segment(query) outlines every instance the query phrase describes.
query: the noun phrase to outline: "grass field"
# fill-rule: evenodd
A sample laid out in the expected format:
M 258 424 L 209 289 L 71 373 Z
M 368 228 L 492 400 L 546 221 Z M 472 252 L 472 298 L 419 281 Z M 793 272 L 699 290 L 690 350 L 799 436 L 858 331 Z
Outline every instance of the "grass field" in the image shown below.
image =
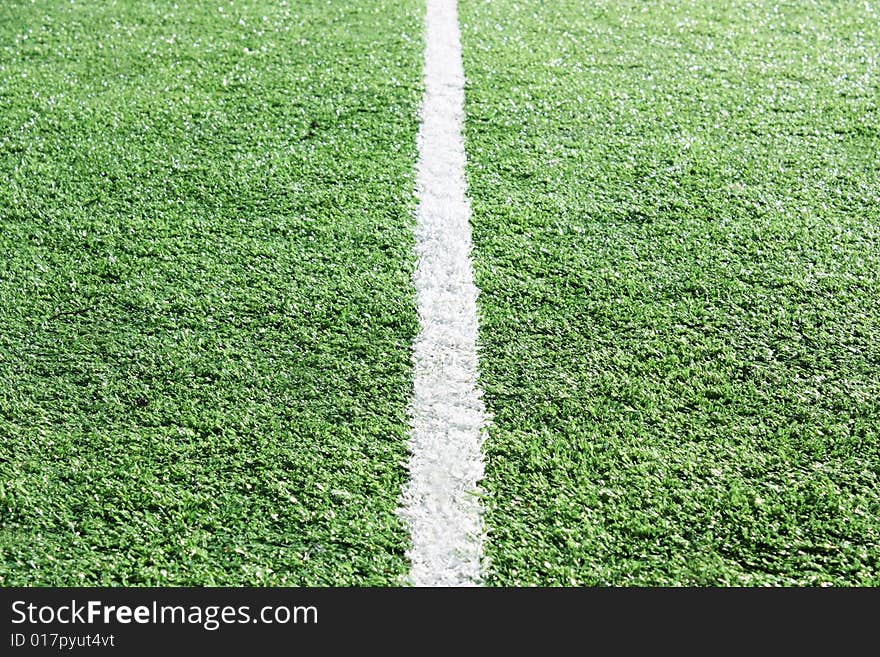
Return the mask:
M 413 285 L 416 141 L 421 94 L 424 0 L 6 1 L 0 3 L 0 585 L 397 585 L 408 572 L 408 531 L 396 514 L 407 477 L 408 406 L 413 390 L 411 356 L 418 325 Z M 880 585 L 880 7 L 875 2 L 458 0 L 465 70 L 466 149 L 479 309 L 480 381 L 492 421 L 485 447 L 486 585 Z
M 413 1 L 305 2 L 77 2 L 53 1 L 0 3 L 0 527 L 0 585 L 183 584 L 215 585 L 384 584 L 396 582 L 405 571 L 406 532 L 394 514 L 404 477 L 406 410 L 411 388 L 409 355 L 416 322 L 411 286 L 413 185 L 421 58 L 421 4 Z
M 481 295 L 482 381 L 494 422 L 486 448 L 490 583 L 655 585 L 880 584 L 880 130 L 880 17 L 873 2 L 545 2 L 495 0 L 462 2 L 468 150 L 477 279 Z

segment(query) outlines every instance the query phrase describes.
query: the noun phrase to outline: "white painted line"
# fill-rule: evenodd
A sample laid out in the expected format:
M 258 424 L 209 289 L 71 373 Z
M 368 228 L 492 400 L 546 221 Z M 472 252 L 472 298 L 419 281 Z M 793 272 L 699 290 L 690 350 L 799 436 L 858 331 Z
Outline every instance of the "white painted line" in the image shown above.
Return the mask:
M 477 382 L 477 294 L 471 262 L 470 206 L 466 194 L 463 130 L 464 81 L 456 0 L 427 0 L 424 74 L 425 88 L 418 139 L 419 157 L 416 182 L 418 201 L 415 235 L 418 260 L 414 278 L 420 327 L 414 346 L 414 393 L 410 409 L 410 483 L 403 495 L 400 515 L 408 522 L 411 540 L 409 583 L 418 586 L 464 586 L 481 584 L 483 531 L 477 484 L 483 475 L 482 444 L 487 419 Z

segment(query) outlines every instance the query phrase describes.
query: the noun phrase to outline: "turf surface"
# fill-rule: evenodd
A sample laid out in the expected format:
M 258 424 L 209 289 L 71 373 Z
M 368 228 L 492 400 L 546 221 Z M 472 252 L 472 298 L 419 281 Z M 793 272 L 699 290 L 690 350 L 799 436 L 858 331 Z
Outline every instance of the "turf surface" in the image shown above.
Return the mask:
M 480 288 L 482 383 L 494 421 L 486 449 L 490 584 L 739 585 L 880 584 L 880 111 L 880 16 L 875 2 L 560 2 L 463 0 L 461 10 L 466 76 L 467 141 L 477 277 Z
M 413 0 L 320 1 L 88 2 L 14 0 L 0 3 L 0 528 L 0 585 L 221 585 L 388 584 L 405 573 L 406 533 L 394 513 L 404 478 L 406 407 L 411 387 L 408 351 L 417 326 L 410 280 L 416 116 L 421 90 L 421 4 Z

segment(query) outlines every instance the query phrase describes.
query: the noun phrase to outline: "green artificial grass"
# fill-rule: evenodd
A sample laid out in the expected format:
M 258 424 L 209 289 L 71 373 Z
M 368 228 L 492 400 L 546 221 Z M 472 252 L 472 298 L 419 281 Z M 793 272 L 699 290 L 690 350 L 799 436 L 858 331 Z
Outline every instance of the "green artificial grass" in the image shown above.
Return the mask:
M 480 313 L 482 385 L 494 420 L 486 447 L 489 583 L 503 585 L 880 585 L 880 336 L 880 6 L 861 2 L 611 2 L 463 0 L 461 10 L 466 76 L 467 145 Z
M 306 1 L 91 2 L 6 0 L 0 11 L 0 585 L 349 585 L 394 583 L 406 570 L 406 533 L 394 512 L 405 477 L 406 406 L 411 388 L 409 350 L 417 325 L 411 288 L 413 187 L 417 109 L 421 91 L 422 7 L 416 0 Z

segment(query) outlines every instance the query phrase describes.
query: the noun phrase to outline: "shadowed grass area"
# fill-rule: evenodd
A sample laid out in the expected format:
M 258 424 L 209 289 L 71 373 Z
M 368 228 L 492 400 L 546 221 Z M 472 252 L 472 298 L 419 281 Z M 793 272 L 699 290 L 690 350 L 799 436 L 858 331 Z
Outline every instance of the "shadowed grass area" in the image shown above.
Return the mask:
M 409 347 L 417 326 L 410 280 L 412 192 L 421 62 L 421 4 L 414 1 L 312 2 L 76 2 L 15 0 L 0 6 L 0 389 L 0 585 L 222 585 L 389 584 L 405 572 L 406 534 L 394 513 L 404 476 L 406 409 L 410 388 Z
M 488 549 L 492 584 L 741 585 L 880 585 L 880 145 L 878 8 L 868 3 L 535 2 L 466 0 L 461 9 L 467 89 L 467 140 L 477 276 L 481 297 L 482 383 L 494 422 L 487 445 Z

